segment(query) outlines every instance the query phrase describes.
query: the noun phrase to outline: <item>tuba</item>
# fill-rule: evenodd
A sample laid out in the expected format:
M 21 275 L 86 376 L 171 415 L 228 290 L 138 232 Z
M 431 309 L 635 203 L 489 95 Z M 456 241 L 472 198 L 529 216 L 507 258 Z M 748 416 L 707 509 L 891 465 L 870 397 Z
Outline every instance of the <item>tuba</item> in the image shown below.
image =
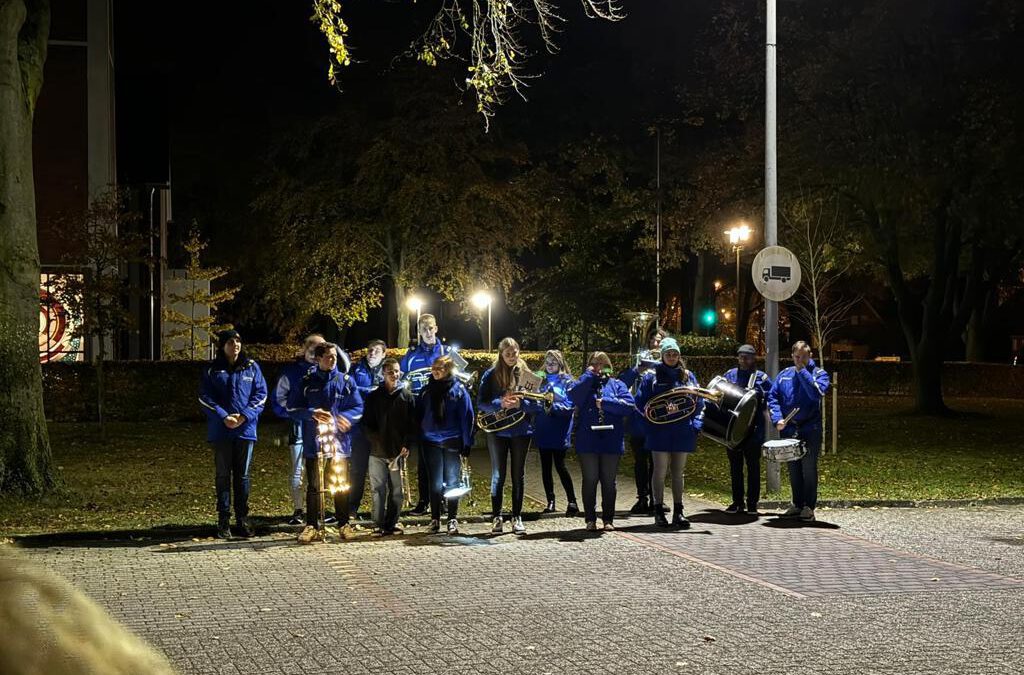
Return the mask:
M 643 410 L 644 416 L 648 422 L 659 425 L 675 423 L 690 418 L 696 411 L 699 399 L 707 400 L 720 404 L 725 394 L 721 391 L 689 386 L 679 386 L 656 395 L 649 399 Z

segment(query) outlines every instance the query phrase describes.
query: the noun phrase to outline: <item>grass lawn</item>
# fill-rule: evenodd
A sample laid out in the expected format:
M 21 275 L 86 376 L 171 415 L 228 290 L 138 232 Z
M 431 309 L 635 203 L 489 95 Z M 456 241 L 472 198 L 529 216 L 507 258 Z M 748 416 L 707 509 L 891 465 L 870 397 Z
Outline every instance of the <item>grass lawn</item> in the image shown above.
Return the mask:
M 945 420 L 908 415 L 909 399 L 850 397 L 841 400 L 839 454 L 821 457 L 820 499 L 939 499 L 1024 497 L 1024 445 L 1020 433 L 1024 401 L 967 399 L 948 402 L 963 415 Z M 205 440 L 204 424 L 135 424 L 108 424 L 106 440 L 100 439 L 95 425 L 53 423 L 50 428 L 54 455 L 65 489 L 40 501 L 0 496 L 0 535 L 58 532 L 146 529 L 158 526 L 208 524 L 214 522 L 213 455 Z M 283 518 L 292 512 L 286 481 L 289 469 L 285 424 L 263 424 L 254 459 L 251 510 L 254 517 Z M 699 451 L 688 460 L 686 492 L 727 503 L 730 499 L 728 465 L 724 449 L 702 439 Z M 474 490 L 459 509 L 462 515 L 489 513 L 489 476 L 478 471 L 473 474 Z M 623 459 L 621 489 L 630 489 L 632 482 L 632 455 Z M 783 475 L 783 493 L 765 499 L 786 498 L 789 483 Z M 369 495 L 367 491 L 361 510 L 369 510 Z M 504 503 L 510 503 L 510 480 Z
M 956 399 L 946 401 L 959 415 L 944 420 L 908 414 L 913 402 L 909 398 L 851 397 L 840 398 L 838 454 L 822 455 L 819 461 L 819 499 L 907 500 L 1024 497 L 1024 441 L 1019 430 L 1024 417 L 1024 401 L 1003 399 Z M 724 448 L 702 438 L 697 452 L 688 459 L 686 470 L 686 493 L 728 503 L 731 499 L 728 462 Z M 782 494 L 763 495 L 765 499 L 786 499 L 789 495 L 788 479 L 783 466 Z M 628 452 L 622 463 L 622 473 L 632 479 L 633 461 Z

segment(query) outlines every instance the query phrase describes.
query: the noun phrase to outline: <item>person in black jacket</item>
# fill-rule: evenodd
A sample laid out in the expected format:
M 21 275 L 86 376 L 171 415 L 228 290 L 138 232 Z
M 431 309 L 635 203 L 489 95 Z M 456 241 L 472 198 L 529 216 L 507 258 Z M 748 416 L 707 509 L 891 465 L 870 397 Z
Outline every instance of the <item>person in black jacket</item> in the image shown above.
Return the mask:
M 400 463 L 405 461 L 418 435 L 415 399 L 409 387 L 400 385 L 401 372 L 399 362 L 393 358 L 387 358 L 382 365 L 383 383 L 367 395 L 361 424 L 370 443 L 370 453 L 368 469 L 372 500 L 372 517 L 376 528 L 380 535 L 398 534 L 402 532 L 398 525 L 398 518 L 403 499 Z

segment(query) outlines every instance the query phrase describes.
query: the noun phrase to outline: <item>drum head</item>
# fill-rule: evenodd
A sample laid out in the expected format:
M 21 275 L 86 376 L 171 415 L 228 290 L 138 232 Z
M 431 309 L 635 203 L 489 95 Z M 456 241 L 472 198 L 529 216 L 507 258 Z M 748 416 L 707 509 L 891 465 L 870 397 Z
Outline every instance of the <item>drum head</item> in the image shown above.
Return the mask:
M 745 439 L 753 425 L 758 411 L 757 396 L 755 391 L 749 390 L 737 404 L 734 409 L 734 421 L 730 429 L 730 442 L 738 445 Z
M 779 449 L 784 448 L 791 448 L 800 445 L 800 439 L 788 438 L 786 439 L 769 440 L 764 443 L 762 447 Z

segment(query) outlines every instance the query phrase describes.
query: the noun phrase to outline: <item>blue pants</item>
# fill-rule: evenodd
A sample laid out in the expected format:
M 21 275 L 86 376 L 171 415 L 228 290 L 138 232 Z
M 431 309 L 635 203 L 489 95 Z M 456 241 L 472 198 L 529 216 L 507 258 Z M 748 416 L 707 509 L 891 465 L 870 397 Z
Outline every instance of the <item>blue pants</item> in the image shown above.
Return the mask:
M 350 473 L 351 491 L 349 497 L 349 507 L 353 517 L 360 507 L 364 493 L 370 456 L 370 442 L 363 432 L 359 431 L 352 434 L 352 449 L 349 463 Z
M 818 478 L 818 459 L 821 448 L 821 426 L 799 428 L 796 433 L 789 436 L 799 438 L 805 442 L 808 452 L 799 460 L 788 462 L 788 468 L 794 506 L 798 508 L 808 507 L 812 509 L 816 509 Z
M 234 494 L 234 511 L 237 521 L 247 517 L 249 511 L 248 504 L 251 479 L 250 474 L 254 442 L 249 440 L 237 439 L 213 443 L 215 464 L 215 484 L 217 500 L 217 511 L 220 519 L 230 518 L 232 487 Z
M 443 494 L 446 490 L 459 484 L 461 477 L 461 456 L 459 451 L 423 441 L 423 447 L 429 471 L 430 485 L 430 500 L 431 518 L 436 520 L 440 519 Z M 447 499 L 448 518 L 453 519 L 457 517 L 459 499 Z
M 592 522 L 596 520 L 597 483 L 601 482 L 602 504 L 602 520 L 607 523 L 611 523 L 614 519 L 617 492 L 616 487 L 616 476 L 621 457 L 618 453 L 603 453 L 577 452 L 577 457 L 582 473 L 582 494 L 585 522 Z

